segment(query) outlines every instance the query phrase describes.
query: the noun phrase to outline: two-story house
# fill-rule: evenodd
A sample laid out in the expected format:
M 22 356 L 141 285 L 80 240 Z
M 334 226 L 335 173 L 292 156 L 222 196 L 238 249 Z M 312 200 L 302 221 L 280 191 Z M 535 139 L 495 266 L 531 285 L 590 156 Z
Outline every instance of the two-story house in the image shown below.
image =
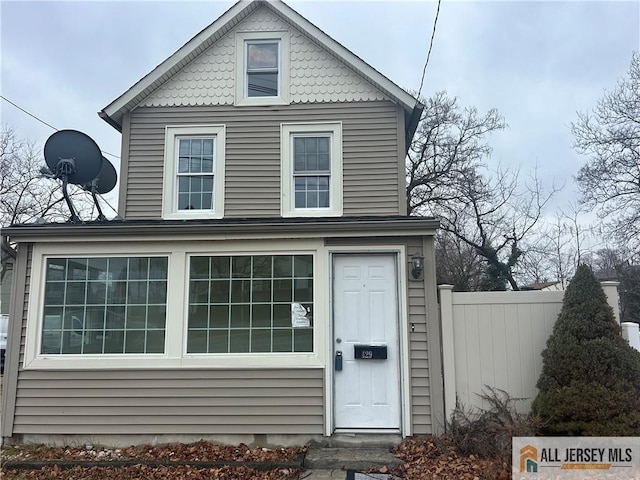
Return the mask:
M 13 299 L 7 370 L 3 385 L 2 436 L 25 441 L 89 441 L 113 444 L 205 438 L 230 441 L 265 439 L 278 444 L 343 433 L 407 435 L 431 433 L 443 419 L 433 240 L 438 223 L 432 218 L 407 217 L 404 159 L 424 105 L 282 2 L 240 1 L 100 112 L 100 116 L 122 134 L 119 208 L 123 221 L 13 226 L 3 231 L 18 243 Z

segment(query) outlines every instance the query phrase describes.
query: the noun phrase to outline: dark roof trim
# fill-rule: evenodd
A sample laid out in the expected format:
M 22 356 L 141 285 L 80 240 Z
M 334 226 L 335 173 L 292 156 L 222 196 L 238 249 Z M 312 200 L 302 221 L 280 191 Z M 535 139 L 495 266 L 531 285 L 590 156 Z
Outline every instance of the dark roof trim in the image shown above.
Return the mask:
M 225 235 L 244 235 L 274 237 L 282 236 L 293 237 L 327 237 L 336 236 L 345 237 L 423 235 L 433 235 L 439 226 L 439 220 L 429 217 L 416 217 L 395 216 L 391 217 L 346 217 L 334 219 L 328 218 L 313 219 L 301 218 L 284 219 L 280 218 L 166 221 L 161 220 L 96 222 L 76 224 L 71 223 L 29 224 L 15 225 L 2 229 L 2 234 L 10 236 L 12 240 L 17 242 L 64 241 L 73 241 L 80 238 L 93 237 L 105 238 L 142 236 L 155 237 L 197 237 Z

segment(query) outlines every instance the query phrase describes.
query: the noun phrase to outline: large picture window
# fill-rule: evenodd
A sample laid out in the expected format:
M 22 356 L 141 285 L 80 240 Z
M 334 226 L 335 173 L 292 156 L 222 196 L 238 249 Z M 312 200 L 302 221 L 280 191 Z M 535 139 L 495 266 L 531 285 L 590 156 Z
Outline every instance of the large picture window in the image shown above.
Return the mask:
M 313 352 L 313 304 L 314 292 L 312 255 L 255 255 L 251 256 L 190 256 L 187 354 L 232 353 Z
M 161 354 L 165 351 L 168 257 L 87 257 L 83 258 L 49 258 L 46 262 L 44 305 L 40 353 L 51 355 L 74 354 Z
M 326 262 L 322 238 L 292 240 L 279 239 L 206 241 L 159 240 L 143 242 L 103 241 L 90 246 L 77 242 L 44 242 L 34 245 L 30 268 L 29 299 L 24 344 L 24 369 L 52 369 L 223 368 L 322 367 L 326 352 L 317 346 L 325 343 L 327 323 Z

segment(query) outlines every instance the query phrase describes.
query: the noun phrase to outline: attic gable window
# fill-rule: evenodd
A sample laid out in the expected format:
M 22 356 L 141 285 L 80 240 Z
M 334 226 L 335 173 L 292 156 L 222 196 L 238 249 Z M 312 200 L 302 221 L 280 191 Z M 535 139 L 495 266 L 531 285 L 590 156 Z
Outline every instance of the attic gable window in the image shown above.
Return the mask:
M 260 31 L 258 32 L 236 32 L 236 90 L 235 106 L 256 105 L 283 105 L 289 103 L 289 32 Z
M 252 41 L 246 43 L 246 79 L 247 97 L 274 97 L 278 96 L 279 90 L 279 42 L 265 41 Z
M 196 126 L 167 126 L 165 134 L 165 152 L 162 206 L 163 219 L 218 218 L 222 218 L 224 213 L 225 137 L 226 128 L 222 125 L 200 125 Z

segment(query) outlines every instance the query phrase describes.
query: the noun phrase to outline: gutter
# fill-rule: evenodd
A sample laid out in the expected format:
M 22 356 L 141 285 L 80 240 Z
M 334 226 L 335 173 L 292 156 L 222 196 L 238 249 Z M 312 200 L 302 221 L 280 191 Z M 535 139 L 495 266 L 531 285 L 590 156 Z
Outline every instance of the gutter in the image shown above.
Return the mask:
M 122 125 L 117 122 L 114 120 L 109 116 L 108 116 L 104 110 L 98 112 L 99 117 L 102 119 L 119 132 L 122 133 Z
M 425 106 L 416 99 L 416 104 L 412 111 L 406 126 L 406 133 L 405 144 L 406 150 L 405 155 L 407 155 L 414 137 L 416 131 L 421 119 L 422 114 L 424 110 Z
M 298 237 L 354 237 L 426 235 L 434 235 L 439 226 L 439 220 L 429 217 L 399 217 L 374 219 L 370 217 L 353 219 L 301 221 L 301 219 L 281 220 L 242 219 L 237 221 L 209 222 L 201 221 L 123 221 L 97 222 L 78 224 L 69 223 L 59 224 L 31 224 L 15 225 L 1 229 L 3 235 L 7 235 L 17 242 L 43 242 L 54 241 L 74 242 L 91 237 L 97 237 L 96 240 L 136 237 L 167 238 L 188 237 L 193 239 L 231 236 L 236 237 L 267 238 Z

